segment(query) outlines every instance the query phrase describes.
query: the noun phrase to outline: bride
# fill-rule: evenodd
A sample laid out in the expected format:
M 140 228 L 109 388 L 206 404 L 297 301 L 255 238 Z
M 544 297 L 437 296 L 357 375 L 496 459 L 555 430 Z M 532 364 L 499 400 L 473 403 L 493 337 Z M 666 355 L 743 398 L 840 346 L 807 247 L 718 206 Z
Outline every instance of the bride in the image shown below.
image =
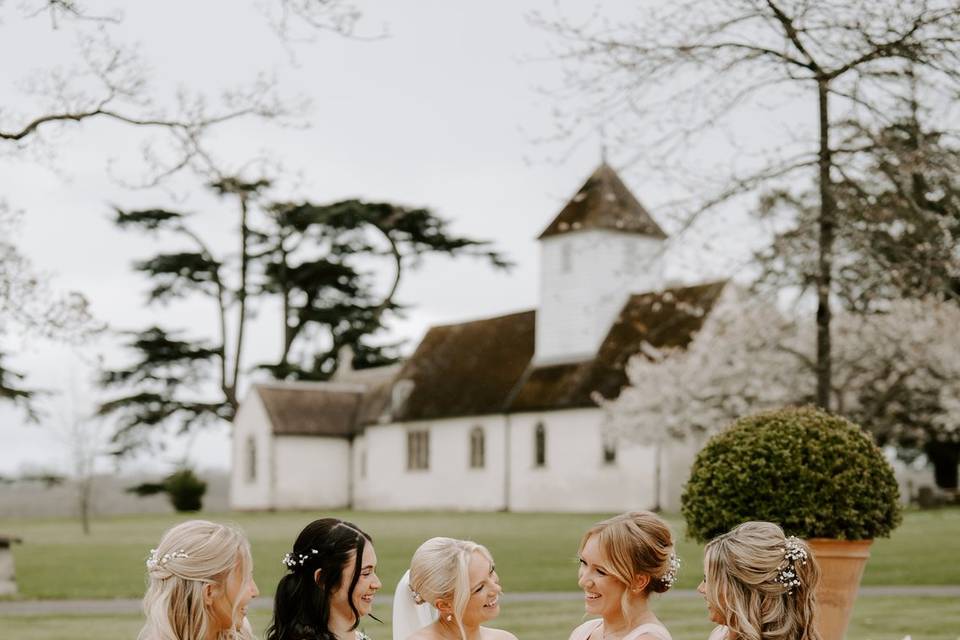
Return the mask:
M 393 640 L 517 640 L 513 634 L 506 631 L 480 626 L 500 614 L 499 599 L 502 591 L 491 554 L 486 548 L 474 542 L 441 537 L 435 537 L 424 542 L 413 555 L 410 568 L 401 579 L 395 591 L 393 613 Z

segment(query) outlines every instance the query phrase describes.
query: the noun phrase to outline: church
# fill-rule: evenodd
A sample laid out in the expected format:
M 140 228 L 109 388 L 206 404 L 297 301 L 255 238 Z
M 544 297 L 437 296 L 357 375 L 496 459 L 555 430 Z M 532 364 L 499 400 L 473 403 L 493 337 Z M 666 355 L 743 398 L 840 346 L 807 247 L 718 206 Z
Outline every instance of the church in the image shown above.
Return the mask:
M 656 347 L 686 347 L 721 294 L 724 282 L 665 288 L 662 265 L 667 236 L 611 167 L 602 163 L 539 236 L 540 270 L 538 309 L 430 328 L 412 355 L 399 365 L 356 371 L 341 369 L 330 381 L 318 383 L 282 382 L 255 385 L 241 405 L 234 421 L 230 489 L 231 508 L 242 510 L 313 509 L 531 511 L 607 512 L 661 506 L 675 511 L 697 444 L 673 443 L 661 455 L 660 495 L 655 497 L 655 447 L 609 441 L 603 437 L 605 415 L 593 397 L 615 398 L 627 383 L 626 364 L 645 342 Z

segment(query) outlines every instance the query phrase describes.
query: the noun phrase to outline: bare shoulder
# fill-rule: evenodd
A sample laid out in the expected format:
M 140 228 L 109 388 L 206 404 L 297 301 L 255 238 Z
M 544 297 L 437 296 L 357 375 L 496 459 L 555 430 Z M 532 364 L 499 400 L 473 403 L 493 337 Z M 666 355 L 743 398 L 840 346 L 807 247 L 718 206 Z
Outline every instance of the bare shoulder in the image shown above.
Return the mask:
M 517 640 L 517 637 L 513 634 L 505 630 L 483 627 L 482 628 L 482 640 Z

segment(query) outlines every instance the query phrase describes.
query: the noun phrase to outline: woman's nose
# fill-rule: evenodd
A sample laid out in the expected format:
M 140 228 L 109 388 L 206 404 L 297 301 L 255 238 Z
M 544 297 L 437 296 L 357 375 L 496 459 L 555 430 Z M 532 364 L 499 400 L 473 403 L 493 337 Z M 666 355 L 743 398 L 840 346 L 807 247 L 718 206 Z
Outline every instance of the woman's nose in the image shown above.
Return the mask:
M 252 597 L 258 597 L 260 592 L 259 591 L 258 587 L 255 581 L 251 581 L 251 589 Z
M 701 581 L 697 587 L 697 591 L 701 594 L 705 595 L 705 582 Z

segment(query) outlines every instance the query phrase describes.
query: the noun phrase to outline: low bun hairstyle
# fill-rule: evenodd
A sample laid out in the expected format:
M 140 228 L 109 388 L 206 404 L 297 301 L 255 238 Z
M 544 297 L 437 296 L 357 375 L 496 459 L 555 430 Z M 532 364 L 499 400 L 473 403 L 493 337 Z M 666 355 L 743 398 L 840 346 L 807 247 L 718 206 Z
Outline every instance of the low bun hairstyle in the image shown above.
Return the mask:
M 469 581 L 469 564 L 474 553 L 481 553 L 492 565 L 493 560 L 489 551 L 483 546 L 474 542 L 443 537 L 435 537 L 424 542 L 415 552 L 411 560 L 409 580 L 411 589 L 416 597 L 433 606 L 440 599 L 451 599 L 452 616 L 464 640 L 466 634 L 463 624 L 463 618 L 471 593 Z
M 304 528 L 295 541 L 286 573 L 279 581 L 275 594 L 274 611 L 272 621 L 266 632 L 266 640 L 336 640 L 336 636 L 329 628 L 332 593 L 342 584 L 348 584 L 347 599 L 355 619 L 352 629 L 360 623 L 360 616 L 353 603 L 354 590 L 359 579 L 365 545 L 373 542 L 370 536 L 352 523 L 334 518 L 324 518 L 313 521 Z M 352 559 L 352 569 L 345 565 Z M 343 581 L 345 572 L 348 577 L 347 583 Z M 318 569 L 320 577 L 314 578 Z
M 203 520 L 190 520 L 177 525 L 166 531 L 147 561 L 147 573 L 148 585 L 143 604 L 146 621 L 138 636 L 138 640 L 194 640 L 206 638 L 211 630 L 217 626 L 204 602 L 204 586 L 211 584 L 225 588 L 228 577 L 235 571 L 246 577 L 252 573 L 252 561 L 248 542 L 239 529 Z M 253 636 L 248 622 L 240 619 L 239 603 L 231 603 L 233 625 L 227 629 L 220 629 L 215 637 L 224 640 L 252 640 Z
M 722 615 L 732 637 L 744 640 L 822 640 L 815 627 L 816 598 L 815 592 L 820 579 L 819 567 L 806 542 L 795 538 L 789 538 L 789 545 L 805 553 L 805 560 L 787 561 L 788 540 L 780 527 L 770 522 L 746 522 L 710 541 L 705 548 L 705 577 L 707 598 L 711 607 Z M 793 569 L 796 581 L 786 585 L 781 579 L 781 568 Z
M 669 589 L 675 576 L 675 572 L 671 565 L 674 548 L 672 533 L 664 520 L 652 512 L 636 511 L 621 514 L 598 523 L 584 534 L 579 547 L 581 552 L 589 539 L 595 536 L 608 563 L 611 574 L 629 587 L 639 575 L 650 577 L 644 592 L 664 593 Z M 628 589 L 623 596 L 622 609 L 627 610 Z

